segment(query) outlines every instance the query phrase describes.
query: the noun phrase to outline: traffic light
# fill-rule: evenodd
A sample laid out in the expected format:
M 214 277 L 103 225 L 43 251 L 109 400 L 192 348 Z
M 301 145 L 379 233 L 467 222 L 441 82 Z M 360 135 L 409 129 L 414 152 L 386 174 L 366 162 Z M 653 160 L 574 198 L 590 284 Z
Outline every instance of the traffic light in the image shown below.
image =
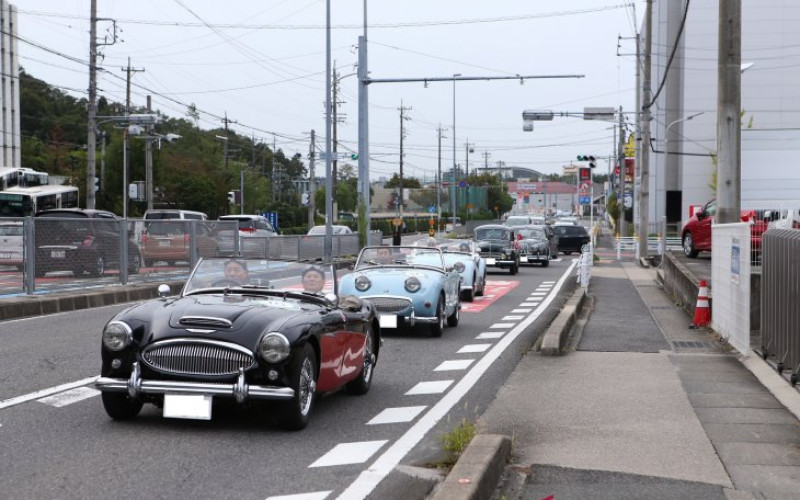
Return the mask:
M 588 155 L 578 155 L 577 157 L 577 161 L 585 161 L 589 162 L 589 168 L 593 168 L 597 167 L 595 162 L 596 160 L 594 156 Z
M 233 191 L 229 191 L 228 194 L 228 203 L 230 204 L 234 204 L 235 202 L 235 192 Z
M 94 185 L 93 190 L 94 192 L 98 192 L 100 188 L 100 178 L 98 177 L 94 177 Z
M 309 202 L 309 193 L 306 192 L 301 194 L 301 204 L 304 206 L 308 206 Z
M 350 155 L 351 159 L 352 160 L 356 160 L 358 159 L 358 155 L 357 153 L 353 153 Z

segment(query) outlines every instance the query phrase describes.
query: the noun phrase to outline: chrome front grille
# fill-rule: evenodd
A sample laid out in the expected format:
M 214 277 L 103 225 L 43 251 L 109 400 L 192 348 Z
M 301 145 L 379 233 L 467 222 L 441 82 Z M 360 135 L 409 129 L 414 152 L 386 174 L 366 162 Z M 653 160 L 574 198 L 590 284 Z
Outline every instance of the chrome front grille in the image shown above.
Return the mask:
M 409 299 L 394 297 L 365 297 L 365 299 L 373 303 L 379 312 L 390 313 L 394 313 L 402 311 L 410 307 L 411 303 Z
M 206 376 L 225 376 L 237 374 L 241 368 L 246 370 L 255 364 L 254 356 L 249 350 L 234 344 L 210 340 L 184 339 L 177 339 L 154 343 L 142 352 L 142 361 L 152 369 L 165 374 Z

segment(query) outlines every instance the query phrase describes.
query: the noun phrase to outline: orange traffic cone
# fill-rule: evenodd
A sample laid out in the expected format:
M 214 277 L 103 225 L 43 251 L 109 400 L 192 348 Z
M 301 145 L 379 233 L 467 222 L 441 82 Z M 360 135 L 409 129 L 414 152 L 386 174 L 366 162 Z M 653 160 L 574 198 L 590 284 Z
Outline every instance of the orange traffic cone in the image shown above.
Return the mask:
M 709 305 L 707 284 L 705 280 L 701 280 L 695 311 L 693 326 L 696 328 L 705 327 L 709 325 L 711 318 L 711 314 Z

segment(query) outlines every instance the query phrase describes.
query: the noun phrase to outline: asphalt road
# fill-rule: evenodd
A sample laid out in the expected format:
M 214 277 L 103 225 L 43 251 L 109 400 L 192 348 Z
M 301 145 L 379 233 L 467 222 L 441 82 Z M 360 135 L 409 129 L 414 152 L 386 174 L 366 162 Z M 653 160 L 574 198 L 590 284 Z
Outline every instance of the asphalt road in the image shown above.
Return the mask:
M 467 305 L 457 328 L 446 328 L 442 338 L 429 338 L 425 329 L 387 333 L 371 391 L 360 397 L 335 392 L 320 399 L 308 429 L 293 434 L 279 429 L 267 412 L 245 411 L 215 405 L 212 421 L 163 420 L 160 409 L 146 406 L 137 421 L 117 422 L 108 419 L 90 382 L 99 372 L 100 330 L 109 317 L 125 306 L 115 306 L 0 323 L 0 469 L 2 473 L 0 495 L 19 499 L 170 498 L 177 499 L 220 498 L 263 499 L 297 494 L 306 499 L 410 497 L 402 487 L 380 490 L 381 483 L 395 465 L 428 466 L 443 459 L 440 437 L 466 418 L 473 420 L 485 410 L 518 362 L 559 309 L 574 283 L 574 272 L 568 273 L 572 259 L 564 257 L 547 268 L 525 265 L 515 277 L 505 272 L 490 272 L 486 298 Z

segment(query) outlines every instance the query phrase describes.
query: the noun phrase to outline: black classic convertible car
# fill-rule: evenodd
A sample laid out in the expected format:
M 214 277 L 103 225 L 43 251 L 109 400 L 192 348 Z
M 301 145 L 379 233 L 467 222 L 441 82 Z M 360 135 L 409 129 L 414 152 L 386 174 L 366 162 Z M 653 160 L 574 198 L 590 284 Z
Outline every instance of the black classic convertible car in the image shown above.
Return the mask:
M 101 392 L 104 408 L 112 419 L 131 419 L 137 417 L 145 402 L 162 408 L 164 417 L 200 419 L 210 419 L 214 400 L 234 401 L 240 405 L 256 405 L 276 415 L 280 424 L 291 431 L 307 426 L 317 394 L 343 387 L 352 394 L 364 394 L 369 390 L 381 344 L 380 328 L 375 308 L 370 303 L 351 296 L 336 296 L 336 272 L 333 266 L 250 259 L 206 259 L 198 262 L 180 295 L 169 297 L 169 287 L 161 285 L 161 298 L 138 304 L 114 316 L 105 326 L 102 335 L 102 371 L 95 385 Z

